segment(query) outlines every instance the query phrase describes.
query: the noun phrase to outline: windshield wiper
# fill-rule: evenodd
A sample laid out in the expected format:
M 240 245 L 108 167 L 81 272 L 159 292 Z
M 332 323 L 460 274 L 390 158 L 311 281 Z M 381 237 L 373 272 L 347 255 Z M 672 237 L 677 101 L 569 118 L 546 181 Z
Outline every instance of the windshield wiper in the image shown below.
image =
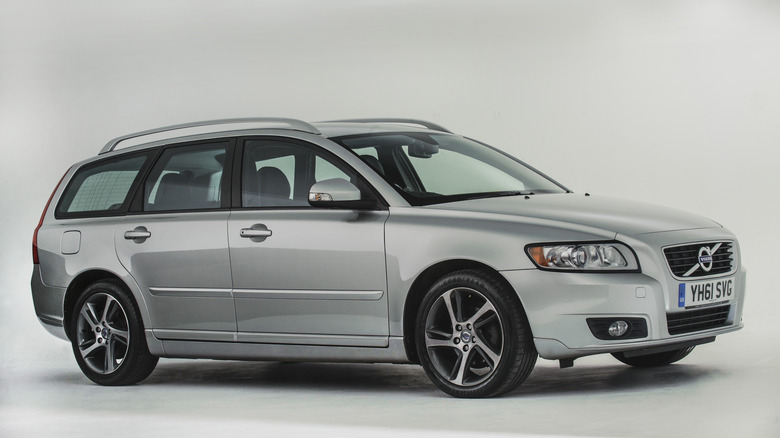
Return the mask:
M 495 192 L 487 192 L 464 195 L 462 197 L 460 200 L 464 200 L 477 199 L 498 197 L 517 196 L 532 195 L 536 194 L 532 191 L 499 191 Z
M 542 190 L 527 190 L 505 191 L 483 192 L 466 194 L 448 195 L 440 195 L 428 198 L 424 197 L 416 197 L 417 205 L 431 205 L 445 203 L 450 203 L 471 200 L 489 198 L 515 196 L 525 196 L 526 199 L 530 199 L 530 196 L 558 193 L 550 190 L 540 189 Z M 564 193 L 562 190 L 560 193 Z
M 532 191 L 505 191 L 503 192 L 495 192 L 495 196 L 518 196 L 529 195 L 533 195 L 536 193 Z

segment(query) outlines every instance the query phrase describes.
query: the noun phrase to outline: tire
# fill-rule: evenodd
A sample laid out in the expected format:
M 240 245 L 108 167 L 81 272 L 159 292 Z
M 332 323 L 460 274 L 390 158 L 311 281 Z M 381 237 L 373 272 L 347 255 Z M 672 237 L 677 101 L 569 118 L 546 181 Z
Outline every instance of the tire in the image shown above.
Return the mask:
M 123 286 L 114 281 L 104 280 L 92 284 L 86 288 L 75 304 L 70 325 L 70 336 L 73 352 L 77 362 L 82 371 L 89 379 L 98 384 L 108 386 L 130 385 L 139 382 L 149 376 L 156 366 L 158 358 L 150 354 L 146 342 L 143 324 L 133 299 Z
M 513 390 L 526 379 L 534 367 L 537 357 L 530 328 L 524 311 L 514 291 L 496 278 L 483 271 L 475 270 L 463 270 L 446 275 L 434 284 L 424 296 L 417 316 L 415 328 L 415 342 L 421 364 L 431 381 L 440 389 L 451 396 L 465 398 L 479 398 L 496 396 Z
M 689 347 L 667 352 L 631 357 L 625 357 L 624 353 L 614 353 L 611 355 L 621 362 L 628 365 L 636 367 L 658 367 L 668 365 L 678 361 L 686 357 L 693 351 L 694 347 Z

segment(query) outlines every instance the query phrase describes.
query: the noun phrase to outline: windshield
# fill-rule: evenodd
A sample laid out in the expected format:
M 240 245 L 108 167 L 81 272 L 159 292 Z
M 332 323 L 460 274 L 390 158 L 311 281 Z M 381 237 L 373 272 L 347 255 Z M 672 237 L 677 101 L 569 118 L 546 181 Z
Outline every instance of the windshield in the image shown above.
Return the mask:
M 419 133 L 391 133 L 347 136 L 331 139 L 352 151 L 375 170 L 413 205 L 423 205 L 477 198 L 531 194 L 566 193 L 565 188 L 516 159 L 493 148 L 472 140 L 452 135 Z

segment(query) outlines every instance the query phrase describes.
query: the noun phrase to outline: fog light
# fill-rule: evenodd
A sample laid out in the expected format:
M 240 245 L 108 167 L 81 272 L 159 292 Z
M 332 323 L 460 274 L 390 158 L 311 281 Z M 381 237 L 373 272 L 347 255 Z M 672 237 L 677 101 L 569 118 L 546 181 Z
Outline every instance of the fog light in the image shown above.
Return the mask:
M 629 339 L 639 339 L 648 337 L 648 329 L 646 320 L 644 318 L 632 317 L 623 317 L 616 315 L 610 317 L 598 318 L 587 318 L 587 323 L 591 332 L 596 339 L 615 342 L 620 342 Z
M 621 320 L 613 322 L 609 327 L 608 330 L 609 335 L 615 337 L 619 337 L 624 335 L 628 331 L 629 325 L 627 322 Z

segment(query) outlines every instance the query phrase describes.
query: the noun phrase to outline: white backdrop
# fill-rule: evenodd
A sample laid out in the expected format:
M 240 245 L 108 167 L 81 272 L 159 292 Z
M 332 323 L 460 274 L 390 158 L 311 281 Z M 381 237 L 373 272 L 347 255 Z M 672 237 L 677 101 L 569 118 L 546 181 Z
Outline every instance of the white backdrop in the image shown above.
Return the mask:
M 360 117 L 412 117 L 433 120 L 457 132 L 485 141 L 520 157 L 576 191 L 636 199 L 697 212 L 724 224 L 739 236 L 748 270 L 749 295 L 745 313 L 745 337 L 780 329 L 773 317 L 779 294 L 773 279 L 780 239 L 777 222 L 780 205 L 777 149 L 780 145 L 780 2 L 762 1 L 421 1 L 151 1 L 121 2 L 0 0 L 0 215 L 3 249 L 0 253 L 0 366 L 17 367 L 34 358 L 61 353 L 66 348 L 42 330 L 35 319 L 29 292 L 31 235 L 48 195 L 71 163 L 96 154 L 107 140 L 124 133 L 181 122 L 219 118 L 258 116 L 296 117 L 311 121 Z

